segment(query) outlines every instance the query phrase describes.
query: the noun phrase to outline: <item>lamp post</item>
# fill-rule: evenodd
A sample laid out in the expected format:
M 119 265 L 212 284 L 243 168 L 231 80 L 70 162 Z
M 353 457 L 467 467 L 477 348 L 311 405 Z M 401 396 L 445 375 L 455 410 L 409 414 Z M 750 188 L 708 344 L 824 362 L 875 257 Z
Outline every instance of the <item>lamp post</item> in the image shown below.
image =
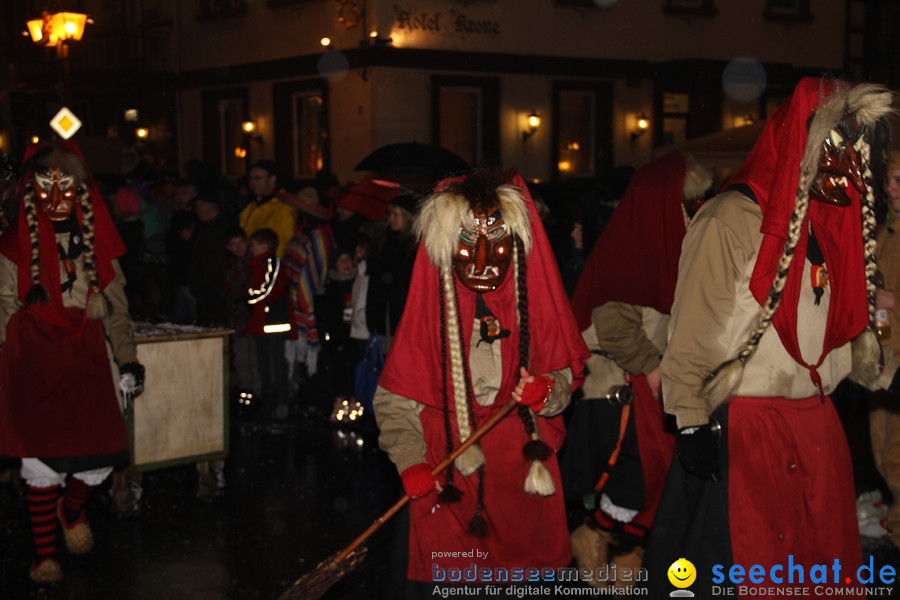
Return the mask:
M 45 11 L 40 17 L 30 20 L 26 24 L 28 33 L 35 44 L 42 45 L 56 49 L 56 56 L 61 60 L 63 71 L 63 80 L 61 84 L 60 97 L 63 104 L 67 105 L 70 101 L 70 80 L 69 49 L 68 45 L 70 41 L 79 41 L 82 37 L 87 19 L 87 14 L 72 12 L 64 12 L 50 13 Z

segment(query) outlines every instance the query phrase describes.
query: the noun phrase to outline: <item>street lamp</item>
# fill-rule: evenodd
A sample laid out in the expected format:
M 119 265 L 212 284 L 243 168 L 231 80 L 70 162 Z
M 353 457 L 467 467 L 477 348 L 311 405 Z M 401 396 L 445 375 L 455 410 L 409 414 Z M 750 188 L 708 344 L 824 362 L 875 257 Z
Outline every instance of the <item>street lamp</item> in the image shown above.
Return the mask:
M 28 32 L 34 43 L 57 48 L 57 53 L 66 53 L 64 49 L 68 41 L 79 41 L 82 37 L 87 20 L 87 14 L 72 12 L 64 12 L 54 13 L 44 12 L 40 17 L 27 21 Z
M 70 76 L 68 42 L 73 41 L 79 41 L 82 37 L 88 18 L 86 14 L 74 12 L 64 12 L 52 13 L 45 11 L 40 17 L 30 20 L 26 23 L 28 33 L 35 44 L 42 45 L 56 49 L 57 57 L 62 60 L 64 73 L 63 89 L 61 95 L 63 102 L 67 104 Z

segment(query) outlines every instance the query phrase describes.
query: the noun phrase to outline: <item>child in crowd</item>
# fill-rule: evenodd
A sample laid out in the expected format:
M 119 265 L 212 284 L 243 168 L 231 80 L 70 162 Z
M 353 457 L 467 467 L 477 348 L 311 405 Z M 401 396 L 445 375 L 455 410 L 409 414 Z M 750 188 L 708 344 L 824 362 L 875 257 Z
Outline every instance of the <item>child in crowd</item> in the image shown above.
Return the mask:
M 355 346 L 356 355 L 361 359 L 368 358 L 370 341 L 374 340 L 369 331 L 366 319 L 366 301 L 369 283 L 366 260 L 370 241 L 370 237 L 366 234 L 361 232 L 358 239 L 354 253 L 354 261 L 356 265 L 356 275 L 352 286 L 351 297 L 351 305 L 352 311 L 350 327 L 350 333 L 351 343 Z M 353 382 L 356 399 L 361 403 L 367 414 L 372 414 L 372 394 L 367 393 L 361 394 L 358 390 L 359 384 L 356 371 L 353 372 Z M 382 352 L 382 362 L 384 357 Z
M 365 309 L 368 286 L 368 276 L 366 270 L 366 261 L 369 239 L 366 235 L 360 234 L 354 253 L 354 261 L 356 268 L 356 274 L 351 293 L 352 315 L 350 329 L 350 337 L 355 340 L 360 356 L 364 353 L 369 335 L 368 328 L 366 324 L 366 313 Z
M 238 397 L 239 408 L 246 412 L 255 407 L 261 393 L 261 385 L 254 341 L 248 334 L 248 320 L 252 307 L 246 303 L 247 291 L 251 289 L 252 271 L 250 263 L 249 240 L 244 230 L 238 225 L 227 232 L 225 246 L 229 254 L 225 275 L 226 292 L 229 302 L 226 308 L 226 326 L 234 331 L 230 339 L 231 375 L 230 379 L 234 393 Z
M 284 345 L 290 332 L 286 278 L 281 268 L 281 262 L 275 254 L 278 243 L 278 236 L 271 228 L 265 228 L 255 231 L 249 238 L 250 264 L 252 275 L 247 302 L 251 310 L 247 323 L 247 333 L 253 339 L 257 355 L 257 363 L 261 380 L 263 417 L 270 420 L 284 421 L 288 414 L 288 394 L 287 365 L 284 353 Z
M 352 290 L 357 273 L 353 255 L 349 250 L 337 248 L 332 255 L 323 294 L 317 296 L 314 305 L 319 337 L 323 342 L 323 365 L 327 365 L 333 395 L 336 403 L 353 396 L 354 371 L 360 357 L 357 346 L 350 337 L 351 320 L 353 315 Z

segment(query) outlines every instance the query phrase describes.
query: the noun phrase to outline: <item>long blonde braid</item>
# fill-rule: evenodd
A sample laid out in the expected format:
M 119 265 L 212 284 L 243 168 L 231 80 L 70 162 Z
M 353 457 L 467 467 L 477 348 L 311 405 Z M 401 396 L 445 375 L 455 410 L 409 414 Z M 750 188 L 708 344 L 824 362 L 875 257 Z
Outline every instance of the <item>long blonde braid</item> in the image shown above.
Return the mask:
M 29 274 L 31 285 L 26 295 L 25 301 L 26 305 L 45 303 L 49 300 L 48 290 L 40 282 L 40 253 L 39 228 L 37 210 L 39 210 L 34 201 L 33 185 L 30 181 L 25 187 L 23 207 L 25 219 L 29 234 L 30 252 Z
M 866 136 L 861 135 L 853 147 L 858 151 L 863 168 L 863 176 L 866 190 L 861 199 L 863 248 L 864 252 L 866 289 L 868 304 L 869 326 L 861 335 L 854 339 L 851 346 L 853 367 L 850 376 L 851 380 L 868 386 L 878 378 L 884 363 L 884 359 L 880 343 L 875 332 L 876 286 L 877 263 L 876 258 L 876 227 L 874 178 L 871 167 L 871 146 Z
M 447 339 L 451 368 L 452 391 L 460 442 L 464 441 L 471 436 L 471 417 L 469 413 L 466 393 L 467 385 L 463 363 L 464 359 L 459 334 L 460 323 L 457 305 L 453 271 L 451 266 L 447 265 L 441 268 L 441 275 L 444 291 L 447 321 Z M 471 474 L 484 464 L 484 456 L 477 444 L 474 444 L 454 461 L 457 470 L 464 476 Z
M 111 302 L 101 290 L 96 265 L 95 242 L 95 228 L 93 206 L 90 193 L 86 188 L 82 188 L 80 196 L 80 204 L 82 211 L 82 231 L 84 238 L 84 269 L 90 289 L 86 308 L 87 316 L 92 319 L 102 319 L 108 317 L 112 312 Z

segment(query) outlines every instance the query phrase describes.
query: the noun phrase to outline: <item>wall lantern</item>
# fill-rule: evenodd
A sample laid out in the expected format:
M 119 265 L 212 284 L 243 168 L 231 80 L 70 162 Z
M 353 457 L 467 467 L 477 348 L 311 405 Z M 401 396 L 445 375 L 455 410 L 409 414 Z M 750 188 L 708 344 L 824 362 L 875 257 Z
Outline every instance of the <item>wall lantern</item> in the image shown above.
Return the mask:
M 263 139 L 262 135 L 257 133 L 257 125 L 256 121 L 252 120 L 244 120 L 241 125 L 242 130 L 247 138 L 248 139 L 261 143 L 262 143 Z
M 332 48 L 333 44 L 332 39 L 326 36 L 320 39 L 320 44 L 323 48 L 330 49 Z
M 147 138 L 149 134 L 149 130 L 145 127 L 137 127 L 135 130 L 135 134 L 137 138 L 141 139 L 145 139 Z
M 368 41 L 370 45 L 379 46 L 390 46 L 394 40 L 390 36 L 386 37 L 381 36 L 377 30 L 371 30 L 368 35 L 369 40 Z
M 524 144 L 540 127 L 542 120 L 540 116 L 536 111 L 532 111 L 526 118 L 526 127 L 522 132 L 523 139 Z
M 640 137 L 649 129 L 650 124 L 650 120 L 643 112 L 635 118 L 635 129 L 631 132 L 631 136 L 632 142 L 636 140 Z
M 82 37 L 87 19 L 87 14 L 72 12 L 61 12 L 52 14 L 45 12 L 38 18 L 30 20 L 26 24 L 29 34 L 33 42 L 51 47 L 57 47 L 69 41 L 79 41 Z

